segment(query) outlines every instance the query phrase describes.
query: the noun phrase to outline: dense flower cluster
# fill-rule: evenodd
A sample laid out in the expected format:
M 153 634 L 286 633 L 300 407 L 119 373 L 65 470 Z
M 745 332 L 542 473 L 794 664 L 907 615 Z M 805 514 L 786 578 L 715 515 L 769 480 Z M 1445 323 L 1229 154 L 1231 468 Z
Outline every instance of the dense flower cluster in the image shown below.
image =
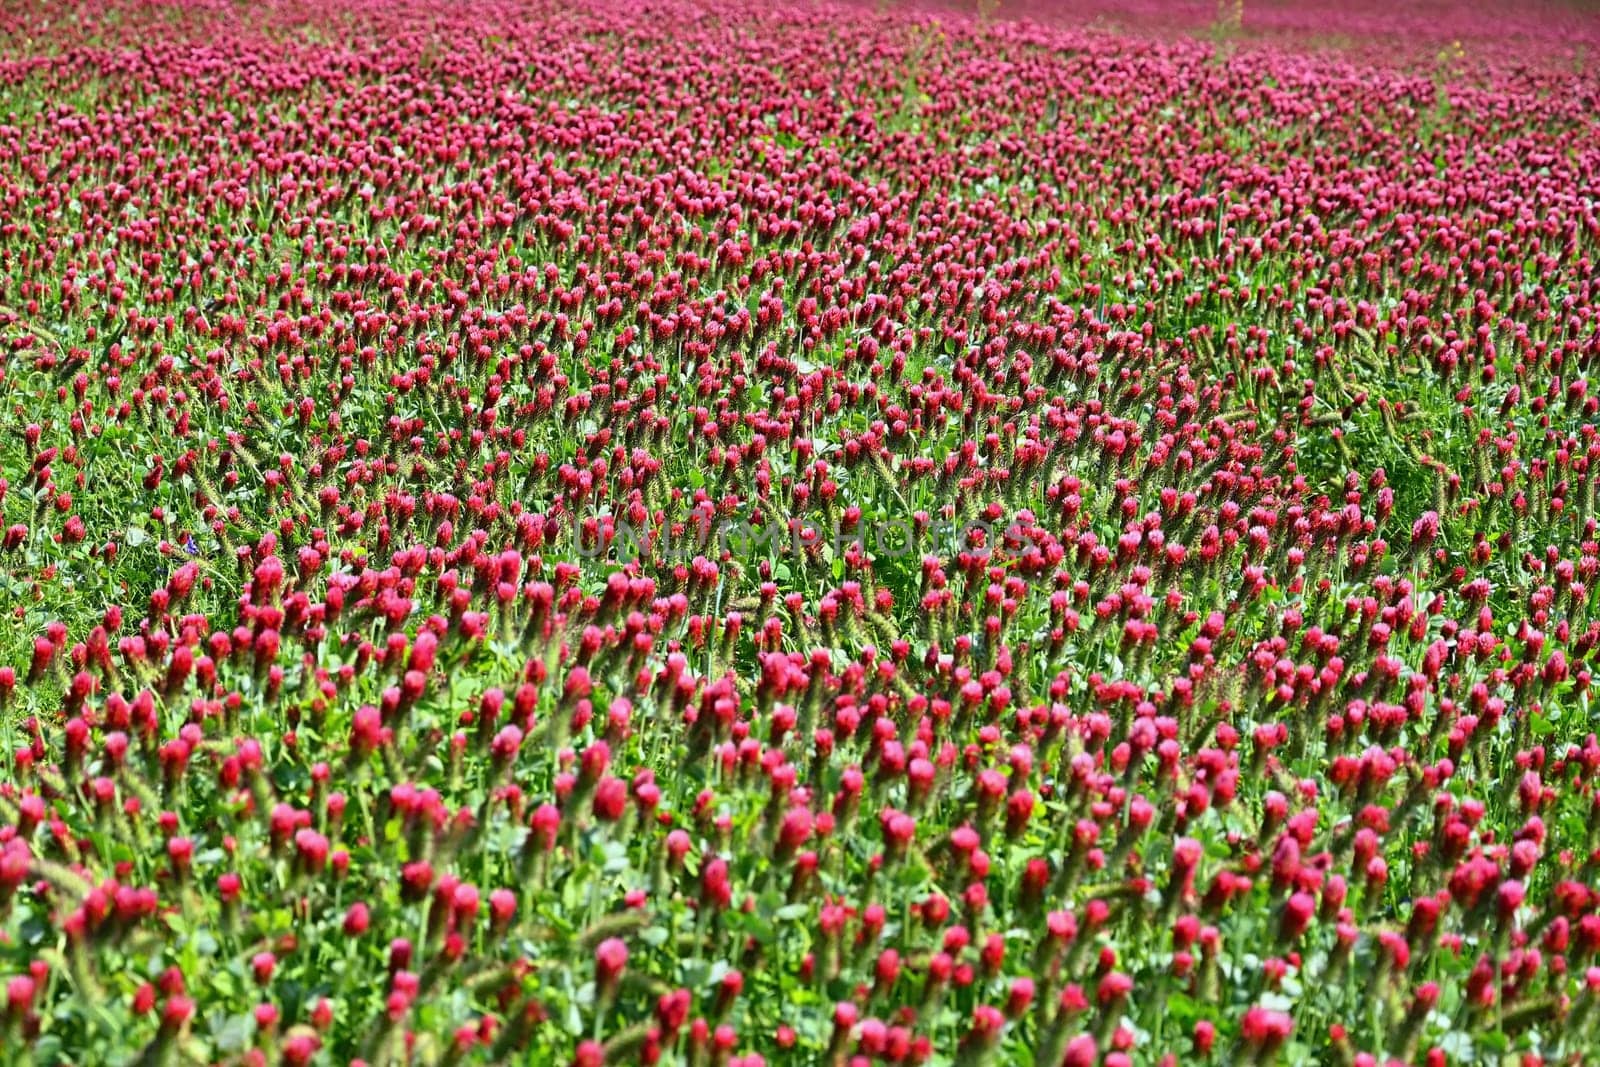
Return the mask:
M 571 5 L 521 0 L 126 2 L 0 8 L 0 405 L 0 731 L 0 1047 L 48 1062 L 750 1064 L 1128 1064 L 1581 1062 L 1600 1042 L 1600 743 L 1589 723 L 1597 618 L 1600 306 L 1600 121 L 1582 55 L 1600 33 L 1571 9 L 1559 36 L 1509 12 L 1400 15 L 1393 41 L 1339 50 L 1387 11 L 1295 4 L 1191 11 L 1197 36 L 1115 33 L 1040 2 L 1037 17 L 728 0 Z M 828 530 L 796 550 L 679 552 L 693 526 Z M 896 525 L 915 552 L 836 536 Z

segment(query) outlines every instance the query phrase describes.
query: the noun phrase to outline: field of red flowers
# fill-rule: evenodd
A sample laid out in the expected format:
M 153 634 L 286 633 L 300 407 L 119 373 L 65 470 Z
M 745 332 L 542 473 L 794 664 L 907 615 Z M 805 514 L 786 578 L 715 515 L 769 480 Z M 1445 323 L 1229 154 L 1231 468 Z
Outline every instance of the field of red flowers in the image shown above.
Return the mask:
M 1600 17 L 1577 6 L 1230 4 L 983 4 L 984 11 L 761 0 L 4 2 L 0 24 L 0 1059 L 41 1064 L 1022 1065 L 1591 1063 L 1600 1042 L 1600 749 L 1593 724 L 1600 334 Z

